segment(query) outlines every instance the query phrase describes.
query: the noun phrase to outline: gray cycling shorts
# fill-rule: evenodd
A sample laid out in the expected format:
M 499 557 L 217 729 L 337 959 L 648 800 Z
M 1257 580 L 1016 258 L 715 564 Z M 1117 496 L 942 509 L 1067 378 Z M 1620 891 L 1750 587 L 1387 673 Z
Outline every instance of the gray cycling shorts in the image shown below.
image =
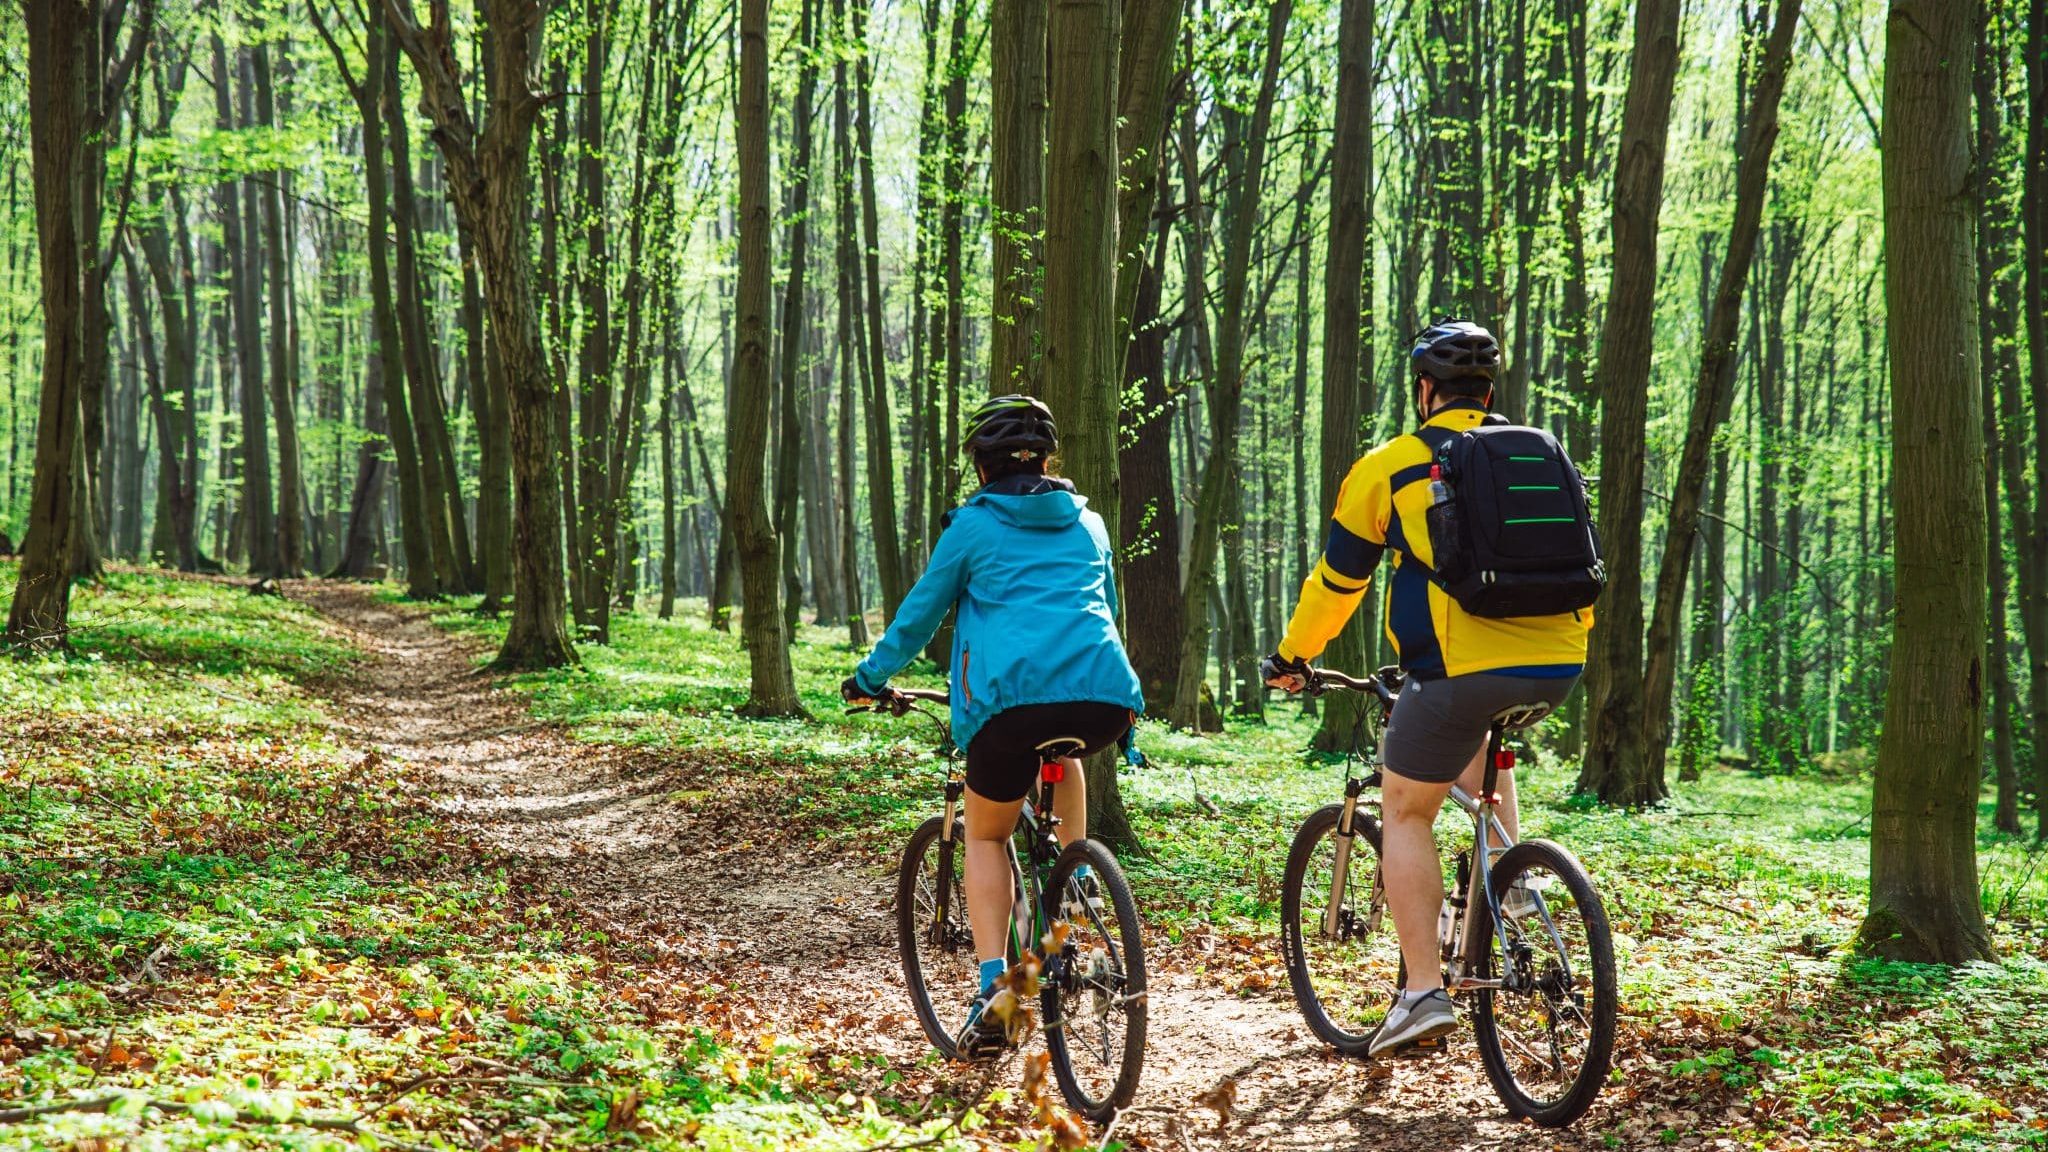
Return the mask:
M 1578 682 L 1578 677 L 1543 678 L 1487 673 L 1477 673 L 1426 681 L 1410 679 L 1397 700 L 1383 741 L 1386 769 L 1412 781 L 1441 784 L 1455 782 L 1484 746 L 1493 716 L 1510 707 L 1541 702 L 1557 707 L 1563 703 Z

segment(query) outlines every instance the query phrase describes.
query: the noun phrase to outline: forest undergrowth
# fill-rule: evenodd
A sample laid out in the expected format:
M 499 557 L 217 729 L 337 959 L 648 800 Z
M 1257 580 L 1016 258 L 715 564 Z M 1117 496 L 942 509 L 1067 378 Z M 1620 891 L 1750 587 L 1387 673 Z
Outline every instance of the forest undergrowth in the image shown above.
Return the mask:
M 435 783 L 404 763 L 353 747 L 338 735 L 329 690 L 361 656 L 311 609 L 233 585 L 122 571 L 78 593 L 75 657 L 0 664 L 0 1148 L 472 1148 L 567 1147 L 860 1148 L 919 1136 L 903 1117 L 884 1118 L 839 1057 L 814 1061 L 810 1047 L 738 1025 L 744 992 L 697 984 L 646 953 L 589 927 L 541 872 L 465 837 L 433 806 Z
M 911 1141 L 972 1078 L 847 1039 L 788 1034 L 734 1009 L 746 995 L 589 916 L 546 868 L 470 836 L 437 797 L 444 784 L 415 765 L 355 746 L 331 703 L 366 658 L 343 630 L 304 605 L 218 583 L 123 571 L 78 594 L 74 657 L 0 664 L 0 1148 L 593 1146 L 850 1148 Z M 1529 830 L 1570 844 L 1604 887 L 1623 966 L 1623 1032 L 1616 1074 L 1600 1106 L 1565 1138 L 1514 1128 L 1539 1147 L 2048 1148 L 2048 865 L 2027 840 L 1980 835 L 1986 910 L 1996 921 L 2000 961 L 1951 971 L 1857 960 L 1846 953 L 1865 899 L 1869 781 L 1846 755 L 1794 777 L 1719 768 L 1649 813 L 1603 811 L 1569 797 L 1571 773 L 1542 742 L 1523 785 Z M 582 667 L 506 680 L 538 722 L 659 764 L 710 766 L 788 819 L 746 822 L 730 858 L 859 865 L 880 877 L 907 831 L 935 805 L 941 768 L 928 724 L 842 715 L 833 689 L 853 658 L 840 637 L 807 627 L 793 653 L 810 722 L 740 722 L 745 656 L 687 603 L 674 621 L 622 615 L 610 647 L 584 646 Z M 1123 786 L 1146 851 L 1129 862 L 1163 975 L 1275 1019 L 1293 1010 L 1274 933 L 1285 844 L 1303 814 L 1339 796 L 1343 769 L 1302 759 L 1309 724 L 1283 705 L 1270 724 L 1202 738 L 1142 728 L 1149 767 L 1129 771 Z M 1117 1137 L 1145 1147 L 1266 1147 L 1274 1118 L 1200 1110 L 1173 1066 L 1188 1055 L 1154 1043 L 1140 1104 L 1200 1117 L 1201 1128 L 1130 1125 Z M 1431 1078 L 1401 1072 L 1410 1110 L 1499 1112 L 1483 1095 L 1419 1098 Z M 993 1127 L 938 1133 L 941 1142 L 1030 1141 L 994 1100 Z M 455 600 L 435 612 L 443 628 L 486 636 L 499 627 Z M 652 796 L 667 809 L 703 805 L 721 781 L 699 779 Z

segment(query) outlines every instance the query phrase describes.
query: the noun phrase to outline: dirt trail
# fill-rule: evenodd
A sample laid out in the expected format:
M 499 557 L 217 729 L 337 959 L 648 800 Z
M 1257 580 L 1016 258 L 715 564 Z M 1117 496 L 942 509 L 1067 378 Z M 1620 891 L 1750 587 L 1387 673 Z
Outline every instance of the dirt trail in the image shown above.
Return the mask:
M 421 610 L 378 603 L 358 586 L 306 581 L 287 590 L 346 629 L 370 658 L 354 681 L 338 690 L 343 723 L 360 742 L 433 771 L 443 792 L 438 802 L 485 842 L 535 865 L 589 921 L 704 969 L 703 979 L 749 990 L 761 1025 L 833 1050 L 881 1055 L 906 1073 L 929 1051 L 908 1010 L 895 950 L 889 878 L 860 866 L 821 867 L 815 851 L 775 838 L 773 822 L 759 817 L 773 782 L 716 776 L 644 750 L 583 743 L 531 719 L 519 697 L 497 691 L 477 669 L 475 644 L 435 629 Z M 1372 1066 L 1327 1054 L 1302 1025 L 1285 986 L 1234 996 L 1203 969 L 1199 941 L 1168 948 L 1163 941 L 1153 947 L 1155 976 L 1146 1066 L 1137 1104 L 1116 1131 L 1157 1149 L 1381 1149 L 1592 1148 L 1597 1137 L 1554 1134 L 1506 1120 L 1466 1039 L 1435 1060 Z M 1226 1076 L 1237 1081 L 1236 1116 L 1219 1132 L 1215 1113 L 1193 1103 Z M 819 989 L 820 973 L 830 971 L 830 1005 Z M 1611 1124 L 1596 1110 L 1581 1129 Z

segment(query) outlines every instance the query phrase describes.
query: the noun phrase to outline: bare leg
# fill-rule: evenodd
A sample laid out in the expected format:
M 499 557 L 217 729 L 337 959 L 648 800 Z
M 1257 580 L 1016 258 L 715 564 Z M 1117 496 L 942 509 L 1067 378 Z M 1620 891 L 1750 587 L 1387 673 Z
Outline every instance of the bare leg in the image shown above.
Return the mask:
M 1007 939 L 1014 889 L 1006 848 L 1017 822 L 1022 800 L 1004 803 L 990 800 L 969 789 L 966 793 L 965 820 L 966 842 L 965 894 L 978 959 L 985 961 L 1007 957 Z
M 1385 776 L 1382 795 L 1383 831 L 1382 864 L 1387 901 L 1393 915 L 1407 971 L 1406 987 L 1410 992 L 1441 988 L 1441 961 L 1437 940 L 1437 921 L 1444 898 L 1442 866 L 1433 835 L 1433 823 L 1451 785 L 1415 782 L 1390 771 Z
M 1496 812 L 1511 842 L 1519 840 L 1518 797 L 1513 770 L 1505 770 L 1497 775 L 1496 789 L 1502 801 Z M 1486 749 L 1482 746 L 1481 751 L 1462 773 L 1458 783 L 1469 795 L 1477 796 L 1483 782 Z
M 1062 847 L 1086 837 L 1088 824 L 1086 784 L 1082 761 L 1076 758 L 1065 758 L 1061 761 L 1066 767 L 1065 779 L 1054 789 L 1054 813 L 1060 822 L 1054 831 Z

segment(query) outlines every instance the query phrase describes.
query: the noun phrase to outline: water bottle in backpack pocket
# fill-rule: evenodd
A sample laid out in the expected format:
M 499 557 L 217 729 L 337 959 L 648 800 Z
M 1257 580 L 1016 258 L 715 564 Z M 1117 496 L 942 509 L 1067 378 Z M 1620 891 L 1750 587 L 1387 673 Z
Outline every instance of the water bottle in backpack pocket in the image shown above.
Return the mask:
M 1557 615 L 1591 607 L 1604 587 L 1605 574 L 1583 477 L 1553 436 L 1541 429 L 1493 422 L 1462 432 L 1427 427 L 1417 434 L 1432 448 L 1431 503 L 1426 515 L 1437 583 L 1469 614 L 1487 618 Z

